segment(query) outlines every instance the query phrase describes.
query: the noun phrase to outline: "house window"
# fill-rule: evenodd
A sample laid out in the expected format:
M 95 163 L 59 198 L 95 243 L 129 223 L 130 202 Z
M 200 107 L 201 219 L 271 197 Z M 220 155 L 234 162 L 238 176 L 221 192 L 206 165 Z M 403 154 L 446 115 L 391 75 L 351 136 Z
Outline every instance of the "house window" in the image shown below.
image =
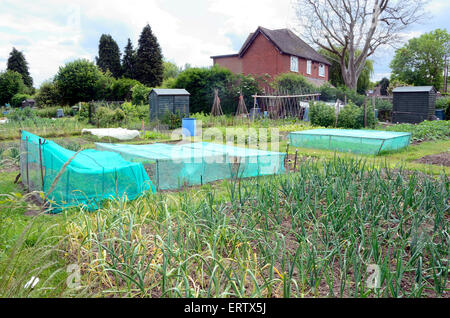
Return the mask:
M 321 77 L 325 77 L 325 65 L 323 64 L 319 64 L 319 76 Z
M 310 75 L 311 75 L 312 71 L 312 64 L 311 60 L 307 60 L 307 68 L 306 73 Z
M 292 56 L 291 57 L 291 63 L 290 70 L 293 72 L 298 72 L 298 57 Z

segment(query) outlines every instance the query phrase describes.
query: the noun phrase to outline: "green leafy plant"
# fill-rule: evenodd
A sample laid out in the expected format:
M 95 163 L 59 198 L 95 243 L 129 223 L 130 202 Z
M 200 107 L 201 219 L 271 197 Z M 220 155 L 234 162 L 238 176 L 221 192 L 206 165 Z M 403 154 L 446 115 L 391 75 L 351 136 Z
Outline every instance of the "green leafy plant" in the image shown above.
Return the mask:
M 334 107 L 329 106 L 321 102 L 311 102 L 309 110 L 309 117 L 312 124 L 314 125 L 326 127 L 334 126 L 336 122 L 336 116 Z
M 15 95 L 19 93 L 25 93 L 27 89 L 23 81 L 22 76 L 18 72 L 12 71 L 7 71 L 5 72 L 0 72 L 0 105 L 4 105 L 5 103 L 9 103 L 13 97 Z
M 120 78 L 115 80 L 114 80 L 112 84 L 111 89 L 110 99 L 117 101 L 131 101 L 132 99 L 133 87 L 139 84 L 140 84 L 137 80 L 126 78 Z
M 390 126 L 385 127 L 385 130 L 392 131 L 408 132 L 412 133 L 412 138 L 417 141 L 434 140 L 445 139 L 450 138 L 450 121 L 444 121 L 440 120 L 438 121 L 424 121 L 418 124 L 398 124 Z
M 165 139 L 169 137 L 165 134 L 155 131 L 146 131 L 144 134 L 143 138 L 147 140 Z
M 379 110 L 386 111 L 390 111 L 393 109 L 393 105 L 391 101 L 385 99 L 381 99 L 377 98 L 376 100 L 375 98 L 375 108 Z
M 100 127 L 107 127 L 120 125 L 124 122 L 126 118 L 126 114 L 125 113 L 122 109 L 118 108 L 114 110 L 111 109 L 106 107 L 100 107 L 96 110 L 95 114 L 94 119 L 95 117 L 95 122 L 99 124 Z
M 166 111 L 161 120 L 161 123 L 165 125 L 168 125 L 169 129 L 173 129 L 180 128 L 182 123 L 182 115 L 179 110 L 175 113 L 169 112 L 171 111 Z
M 33 97 L 27 94 L 19 93 L 17 94 L 15 94 L 11 99 L 11 106 L 16 107 L 20 107 L 22 106 L 22 102 L 26 100 L 26 99 L 30 99 Z
M 304 76 L 300 74 L 289 73 L 285 73 L 275 77 L 272 86 L 276 89 L 294 94 L 295 93 L 306 94 L 310 93 L 314 93 L 317 91 L 313 86 L 313 85 L 308 82 Z
M 132 89 L 132 103 L 135 105 L 141 105 L 148 104 L 149 102 L 149 94 L 151 90 L 152 89 L 142 84 L 136 84 Z
M 89 101 L 104 98 L 111 85 L 113 79 L 110 75 L 102 73 L 100 69 L 96 65 L 89 61 L 84 59 L 80 59 L 75 61 L 67 63 L 64 67 L 61 67 L 55 77 L 55 82 L 61 94 L 62 101 L 67 104 L 72 105 L 81 101 Z
M 348 103 L 340 112 L 338 116 L 338 127 L 354 129 L 358 129 L 362 127 L 363 126 L 359 119 L 360 119 L 361 113 L 362 112 L 361 108 L 352 103 Z

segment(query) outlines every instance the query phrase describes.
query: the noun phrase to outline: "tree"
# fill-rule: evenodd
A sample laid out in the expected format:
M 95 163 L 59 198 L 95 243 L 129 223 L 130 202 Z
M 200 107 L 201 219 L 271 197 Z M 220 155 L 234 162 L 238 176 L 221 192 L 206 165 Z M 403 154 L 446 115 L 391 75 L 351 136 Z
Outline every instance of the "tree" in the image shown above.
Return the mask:
M 380 89 L 380 94 L 384 96 L 386 96 L 388 95 L 387 88 L 389 87 L 390 83 L 389 79 L 387 78 L 382 78 L 380 82 L 379 81 Z
M 176 78 L 181 71 L 181 68 L 177 66 L 177 65 L 173 63 L 168 61 L 164 61 L 163 64 L 163 80 L 166 80 L 172 78 Z
M 54 106 L 55 106 L 61 103 L 61 95 L 59 90 L 57 86 L 54 82 L 48 81 L 44 81 L 41 85 L 37 93 L 35 98 L 36 102 L 39 107 Z
M 112 80 L 107 74 L 103 74 L 97 66 L 91 62 L 85 59 L 80 59 L 66 64 L 65 66 L 60 68 L 55 78 L 55 82 L 61 93 L 62 101 L 67 104 L 72 105 L 81 101 L 89 101 L 100 98 L 104 98 L 105 94 L 109 90 Z
M 397 79 L 392 79 L 389 84 L 389 85 L 386 90 L 388 95 L 392 95 L 394 89 L 398 87 L 408 86 L 412 86 L 407 83 Z
M 329 70 L 329 80 L 331 84 L 337 87 L 345 85 L 345 82 L 343 78 L 339 61 L 340 60 L 339 56 L 324 49 L 319 49 L 319 53 L 327 58 L 331 63 Z M 364 67 L 358 79 L 357 86 L 357 92 L 361 94 L 365 94 L 370 85 L 370 78 L 373 73 L 373 60 L 367 59 Z M 345 62 L 347 63 L 349 57 L 348 51 L 345 58 Z M 360 52 L 356 52 L 357 56 L 359 56 Z
M 217 88 L 219 94 L 222 109 L 225 114 L 230 114 L 235 113 L 240 93 L 242 93 L 248 106 L 253 105 L 253 99 L 251 95 L 262 92 L 258 84 L 258 79 L 251 76 L 245 76 L 241 74 L 234 74 L 229 70 L 218 65 L 208 68 L 188 68 L 180 73 L 172 84 L 170 88 L 185 88 L 190 94 L 190 112 L 193 113 L 199 112 L 210 113 L 214 99 L 214 92 Z
M 374 53 L 379 46 L 398 42 L 400 32 L 410 25 L 418 21 L 422 16 L 423 7 L 425 0 L 391 1 L 386 0 L 297 0 L 297 13 L 303 34 L 308 41 L 338 56 L 342 75 L 345 85 L 356 91 L 358 79 L 366 64 L 366 59 Z
M 136 52 L 133 47 L 133 45 L 130 39 L 128 39 L 128 41 L 127 45 L 124 50 L 124 54 L 122 60 L 122 75 L 127 78 L 134 79 L 136 78 L 136 68 L 135 70 L 136 64 Z
M 132 104 L 137 105 L 143 105 L 149 103 L 149 94 L 151 90 L 152 89 L 140 83 L 137 83 L 132 89 Z
M 136 79 L 142 83 L 151 87 L 159 86 L 163 80 L 163 63 L 161 49 L 156 37 L 152 33 L 151 27 L 147 24 L 144 28 L 139 39 L 139 44 L 137 52 L 136 71 Z
M 439 90 L 443 83 L 443 76 L 447 51 L 446 51 L 450 41 L 450 34 L 445 30 L 438 29 L 424 34 L 417 38 L 410 39 L 406 45 L 396 51 L 394 58 L 391 62 L 390 66 L 392 70 L 391 79 L 396 79 L 406 83 L 418 86 L 428 85 L 432 85 Z
M 21 93 L 16 93 L 11 99 L 10 103 L 12 107 L 20 107 L 22 106 L 22 102 L 28 99 L 31 99 L 32 97 L 32 96 L 27 94 Z
M 10 53 L 7 63 L 7 70 L 18 72 L 22 77 L 23 81 L 26 86 L 31 88 L 33 85 L 33 80 L 29 73 L 28 64 L 22 52 L 18 51 L 17 49 L 13 47 L 12 51 Z
M 8 70 L 8 71 L 0 73 L 0 105 L 4 105 L 6 103 L 10 103 L 13 96 L 19 93 L 23 93 L 26 91 L 26 87 L 24 84 L 21 74 L 15 71 Z
M 116 101 L 130 101 L 132 98 L 132 89 L 135 85 L 140 84 L 137 80 L 135 80 L 128 78 L 122 78 L 114 80 L 111 86 L 111 92 L 110 97 Z
M 110 71 L 113 77 L 117 78 L 120 77 L 122 72 L 121 67 L 120 54 L 120 50 L 116 42 L 111 36 L 112 35 L 102 34 L 100 38 L 99 45 L 99 55 L 96 59 L 97 65 L 103 72 Z

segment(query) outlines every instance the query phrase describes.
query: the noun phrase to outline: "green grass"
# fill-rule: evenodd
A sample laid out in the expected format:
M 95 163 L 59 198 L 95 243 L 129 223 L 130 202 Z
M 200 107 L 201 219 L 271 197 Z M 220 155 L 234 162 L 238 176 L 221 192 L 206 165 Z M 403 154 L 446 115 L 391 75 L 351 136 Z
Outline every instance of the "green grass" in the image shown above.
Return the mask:
M 20 130 L 26 130 L 34 134 L 36 134 L 44 138 L 66 137 L 73 136 L 77 136 L 81 135 L 81 130 L 84 128 L 91 128 L 94 126 L 79 122 L 76 118 L 60 118 L 56 119 L 40 118 L 36 117 L 36 118 L 29 119 L 17 122 L 18 121 L 12 121 L 6 124 L 0 125 L 0 141 L 10 141 L 16 139 L 20 139 Z
M 13 182 L 18 172 L 1 172 L 0 178 L 0 297 L 56 297 L 73 295 L 73 291 L 67 289 L 65 282 L 67 277 L 66 268 L 67 260 L 63 257 L 65 253 L 61 250 L 65 234 L 63 224 L 67 223 L 70 218 L 65 214 L 57 215 L 46 215 L 28 216 L 24 213 L 31 210 L 39 210 L 39 208 L 29 200 L 29 195 L 25 195 L 20 187 Z M 24 289 L 25 284 L 34 276 L 40 280 L 34 289 Z
M 446 151 L 450 148 L 450 140 L 445 137 L 413 145 L 399 152 L 372 156 L 337 153 L 330 151 L 298 148 L 298 171 L 284 175 L 240 180 L 226 180 L 180 191 L 151 194 L 130 202 L 112 201 L 93 213 L 74 208 L 57 215 L 25 216 L 26 211 L 37 209 L 14 181 L 17 171 L 0 171 L 0 297 L 63 297 L 67 296 L 172 297 L 448 297 L 448 256 L 449 168 L 415 163 L 421 157 Z M 57 132 L 59 126 L 44 131 L 43 127 L 36 128 L 65 147 L 74 150 L 84 147 L 93 148 L 95 140 L 69 132 L 73 127 Z M 74 291 L 66 285 L 68 264 L 77 264 L 81 267 L 83 289 Z M 0 161 L 17 157 L 18 143 L 11 127 L 9 140 L 0 144 Z M 370 289 L 367 285 L 367 269 L 373 263 L 381 268 L 381 289 Z M 308 124 L 299 122 L 277 121 L 280 131 L 285 132 L 311 128 Z M 262 121 L 252 124 L 240 123 L 241 128 L 273 127 L 271 122 Z M 33 291 L 22 288 L 33 275 L 41 279 Z M 165 135 L 151 134 L 151 142 L 167 140 Z M 286 151 L 287 141 L 283 137 L 278 150 Z M 148 143 L 148 140 L 136 140 L 130 143 Z M 290 147 L 289 154 L 294 155 L 297 149 Z

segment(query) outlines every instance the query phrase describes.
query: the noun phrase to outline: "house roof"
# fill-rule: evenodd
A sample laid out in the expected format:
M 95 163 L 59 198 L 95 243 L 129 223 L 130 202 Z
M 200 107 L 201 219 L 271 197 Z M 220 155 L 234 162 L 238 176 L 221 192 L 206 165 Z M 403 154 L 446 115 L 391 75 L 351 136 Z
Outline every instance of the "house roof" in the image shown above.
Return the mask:
M 190 93 L 184 89 L 152 89 L 151 93 L 152 92 L 156 92 L 155 93 L 160 96 L 163 95 L 190 95 Z
M 323 79 L 319 79 L 307 77 L 305 77 L 306 81 L 307 81 L 311 84 L 316 87 L 319 87 L 326 83 L 327 83 L 327 81 Z
M 434 90 L 434 86 L 404 86 L 402 87 L 398 87 L 392 90 L 394 91 L 391 92 L 396 93 L 401 92 L 399 93 L 406 92 L 431 92 L 429 91 Z
M 237 57 L 240 55 L 236 53 L 234 54 L 227 54 L 221 55 L 211 56 L 211 58 L 220 58 L 233 57 Z
M 257 30 L 249 35 L 239 52 L 239 56 L 242 57 L 250 46 L 253 41 L 255 40 L 259 33 L 261 33 L 270 41 L 275 45 L 280 52 L 287 54 L 296 56 L 330 65 L 331 63 L 305 42 L 301 39 L 298 36 L 288 29 L 284 29 L 270 30 L 266 28 L 259 26 Z

